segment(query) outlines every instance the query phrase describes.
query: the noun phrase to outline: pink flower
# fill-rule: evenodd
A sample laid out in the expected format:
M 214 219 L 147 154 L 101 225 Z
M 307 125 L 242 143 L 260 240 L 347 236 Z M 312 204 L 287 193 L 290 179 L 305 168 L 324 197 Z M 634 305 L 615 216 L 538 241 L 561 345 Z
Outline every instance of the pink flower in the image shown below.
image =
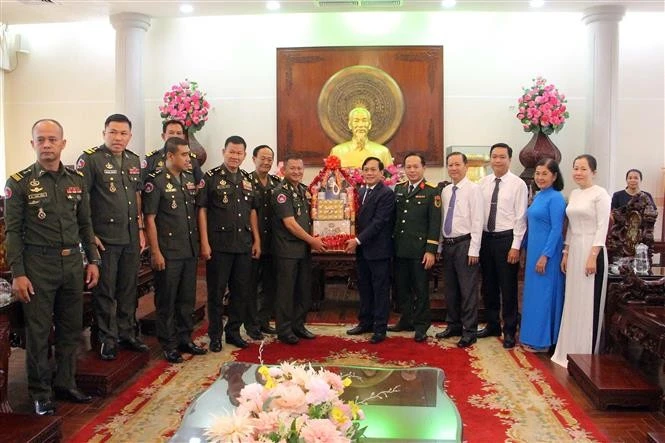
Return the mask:
M 324 419 L 309 419 L 303 426 L 301 432 L 301 436 L 307 443 L 339 443 L 348 442 L 349 440 L 342 435 L 331 421 Z
M 272 391 L 272 407 L 287 411 L 305 413 L 307 409 L 305 394 L 298 386 L 292 385 L 280 384 Z
M 250 416 L 239 414 L 235 412 L 231 415 L 217 417 L 205 434 L 209 441 L 214 442 L 242 443 L 251 441 L 253 428 Z
M 304 385 L 308 391 L 305 397 L 308 404 L 319 404 L 331 400 L 337 396 L 335 391 L 331 389 L 329 384 L 321 377 L 313 377 Z

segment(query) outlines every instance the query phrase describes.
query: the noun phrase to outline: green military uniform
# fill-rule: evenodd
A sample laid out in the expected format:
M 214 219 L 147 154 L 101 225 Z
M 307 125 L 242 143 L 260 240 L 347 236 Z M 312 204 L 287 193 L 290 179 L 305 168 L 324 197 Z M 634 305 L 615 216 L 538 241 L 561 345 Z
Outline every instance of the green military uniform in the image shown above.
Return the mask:
M 234 174 L 223 164 L 208 171 L 204 176 L 204 184 L 197 197 L 197 206 L 207 208 L 207 220 L 208 238 L 212 253 L 212 258 L 206 262 L 206 276 L 208 295 L 208 319 L 209 323 L 208 334 L 211 340 L 220 340 L 222 333 L 223 296 L 228 284 L 231 295 L 228 313 L 228 319 L 225 329 L 228 341 L 230 335 L 239 336 L 240 325 L 247 320 L 248 295 L 250 288 L 252 235 L 250 221 L 251 210 L 256 209 L 252 179 L 246 171 L 240 169 Z
M 131 340 L 135 338 L 138 272 L 140 255 L 138 228 L 138 217 L 139 213 L 137 194 L 141 187 L 140 159 L 136 154 L 126 149 L 116 158 L 104 144 L 84 151 L 77 163 L 77 169 L 83 173 L 87 188 L 90 193 L 93 228 L 96 235 L 104 245 L 105 250 L 101 251 L 102 263 L 99 283 L 93 291 L 93 306 L 99 341 L 113 348 L 118 340 Z
M 422 263 L 423 258 L 426 251 L 436 255 L 441 227 L 441 200 L 439 187 L 423 180 L 409 193 L 410 183 L 407 181 L 399 183 L 395 186 L 396 209 L 396 219 L 394 233 L 394 240 L 396 256 L 396 273 L 397 299 L 402 314 L 398 325 L 403 329 L 415 328 L 416 333 L 425 334 L 431 323 L 431 317 L 429 299 L 428 274 Z
M 281 184 L 274 189 L 271 202 L 273 211 L 272 228 L 273 226 L 272 251 L 275 261 L 275 273 L 279 276 L 277 280 L 275 309 L 276 317 L 276 326 L 278 337 L 286 337 L 293 334 L 295 330 L 300 330 L 304 328 L 307 313 L 311 305 L 311 249 L 307 243 L 291 234 L 283 223 L 283 218 L 294 217 L 296 221 L 306 232 L 311 233 L 312 223 L 310 212 L 311 196 L 306 186 L 300 182 L 296 187 L 285 179 Z
M 193 175 L 189 172 L 183 172 L 179 178 L 164 169 L 148 175 L 143 192 L 143 211 L 145 215 L 155 214 L 159 248 L 165 259 L 166 265 L 164 270 L 155 272 L 155 302 L 157 314 L 156 333 L 162 348 L 166 351 L 175 350 L 178 345 L 190 344 L 193 326 L 192 317 L 196 296 L 196 272 L 199 249 L 199 237 L 195 201 L 198 189 Z
M 142 181 L 145 182 L 149 174 L 155 172 L 164 168 L 166 164 L 166 151 L 165 146 L 162 148 L 153 150 L 146 155 L 141 167 L 142 167 Z M 203 173 L 201 169 L 199 161 L 195 153 L 190 151 L 191 168 L 189 172 L 193 174 L 194 179 L 197 184 L 199 184 L 203 177 Z
M 5 212 L 7 260 L 11 268 L 13 278 L 27 276 L 35 289 L 30 302 L 23 305 L 26 327 L 26 356 L 29 393 L 33 400 L 46 401 L 50 399 L 52 385 L 58 388 L 75 389 L 76 351 L 82 327 L 82 298 L 84 279 L 84 269 L 79 243 L 83 246 L 89 262 L 99 264 L 99 254 L 95 245 L 90 215 L 89 197 L 82 177 L 75 171 L 61 165 L 57 172 L 46 171 L 36 162 L 30 167 L 11 176 L 5 187 Z M 52 374 L 48 359 L 49 347 L 48 343 L 52 322 L 55 322 L 55 338 L 57 370 L 52 384 Z
M 272 223 L 272 211 L 270 201 L 273 189 L 280 184 L 280 177 L 268 173 L 266 187 L 262 184 L 255 171 L 251 175 L 254 183 L 256 204 L 262 251 L 260 259 L 252 259 L 252 270 L 249 315 L 249 323 L 255 331 L 259 331 L 260 327 L 267 325 L 274 313 L 276 276 L 274 269 L 271 251 Z

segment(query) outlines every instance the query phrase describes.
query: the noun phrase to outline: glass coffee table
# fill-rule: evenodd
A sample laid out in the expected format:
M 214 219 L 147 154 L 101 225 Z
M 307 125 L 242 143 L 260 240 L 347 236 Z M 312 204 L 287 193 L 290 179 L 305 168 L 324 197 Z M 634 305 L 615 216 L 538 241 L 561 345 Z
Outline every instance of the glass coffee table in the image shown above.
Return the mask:
M 352 385 L 346 388 L 342 400 L 367 399 L 371 393 L 378 393 L 399 386 L 399 392 L 389 394 L 387 398 L 374 400 L 362 406 L 366 418 L 360 422 L 362 427 L 366 426 L 364 442 L 462 442 L 462 424 L 458 410 L 443 389 L 444 375 L 442 369 L 429 367 L 415 368 L 384 368 L 325 365 L 326 369 L 351 377 L 353 381 Z M 231 362 L 223 365 L 218 379 L 189 406 L 178 429 L 171 442 L 194 443 L 205 442 L 204 433 L 215 417 L 231 412 L 237 403 L 236 399 L 243 386 L 261 380 L 258 371 L 259 365 L 239 362 Z

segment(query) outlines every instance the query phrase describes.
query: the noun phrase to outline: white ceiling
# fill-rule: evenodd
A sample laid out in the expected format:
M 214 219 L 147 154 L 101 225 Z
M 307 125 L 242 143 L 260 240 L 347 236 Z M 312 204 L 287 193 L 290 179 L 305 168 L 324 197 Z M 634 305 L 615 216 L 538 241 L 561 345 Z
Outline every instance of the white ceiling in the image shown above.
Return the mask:
M 282 0 L 280 11 L 268 11 L 264 0 L 154 0 L 150 1 L 138 0 L 116 0 L 108 1 L 86 0 L 0 0 L 0 23 L 15 24 L 61 22 L 101 19 L 118 12 L 137 12 L 153 17 L 212 16 L 213 15 L 303 13 L 353 11 L 438 11 L 443 9 L 440 0 L 403 0 L 401 7 L 343 6 L 319 6 L 316 0 Z M 664 12 L 664 1 L 658 0 L 547 0 L 545 6 L 537 11 L 578 12 L 590 6 L 606 4 L 623 4 L 629 12 Z M 535 10 L 530 8 L 528 0 L 458 0 L 454 11 L 503 11 L 510 12 Z M 194 8 L 194 12 L 186 15 L 179 12 L 180 3 L 190 3 Z

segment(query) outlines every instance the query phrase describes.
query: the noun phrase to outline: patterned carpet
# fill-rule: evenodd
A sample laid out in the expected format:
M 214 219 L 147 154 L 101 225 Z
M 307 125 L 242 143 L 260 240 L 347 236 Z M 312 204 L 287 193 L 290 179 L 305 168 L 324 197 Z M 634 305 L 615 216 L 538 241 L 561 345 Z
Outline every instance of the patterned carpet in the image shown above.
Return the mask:
M 315 325 L 310 328 L 320 336 L 315 340 L 302 340 L 298 346 L 283 345 L 272 338 L 265 341 L 263 361 L 270 364 L 286 360 L 372 366 L 433 366 L 443 368 L 446 377 L 445 389 L 458 408 L 464 425 L 463 434 L 464 441 L 477 442 L 519 441 L 526 442 L 607 441 L 603 436 L 548 372 L 536 357 L 517 349 L 505 351 L 497 338 L 483 339 L 469 349 L 458 349 L 455 340 L 431 340 L 419 345 L 407 333 L 391 334 L 388 340 L 378 345 L 367 344 L 368 336 L 350 337 L 343 334 L 348 325 Z M 167 441 L 179 426 L 181 417 L 191 401 L 216 379 L 222 364 L 229 360 L 258 362 L 258 345 L 254 344 L 243 351 L 226 344 L 222 352 L 188 359 L 181 365 L 160 364 L 124 390 L 113 403 L 77 434 L 72 441 L 81 442 L 122 442 Z M 207 337 L 201 336 L 198 343 L 206 343 Z

